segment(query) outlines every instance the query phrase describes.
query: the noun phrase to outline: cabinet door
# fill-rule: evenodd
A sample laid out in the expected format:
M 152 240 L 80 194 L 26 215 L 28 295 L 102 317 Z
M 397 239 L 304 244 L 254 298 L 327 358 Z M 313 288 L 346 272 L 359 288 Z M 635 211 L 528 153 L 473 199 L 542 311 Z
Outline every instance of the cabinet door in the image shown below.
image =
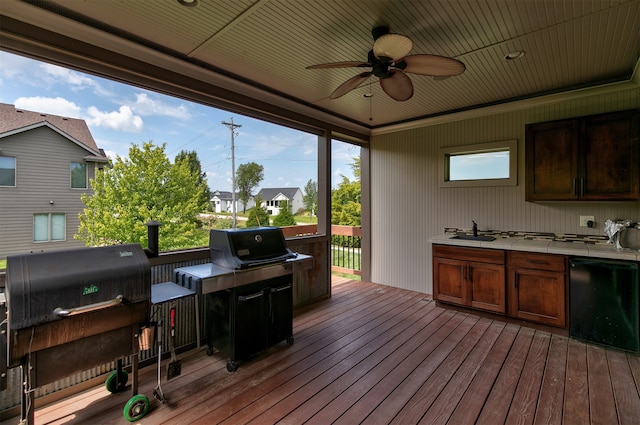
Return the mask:
M 640 157 L 638 121 L 639 113 L 635 111 L 625 111 L 616 113 L 584 118 L 582 126 L 584 158 L 580 168 L 584 168 L 580 174 L 584 176 L 580 183 L 580 196 L 586 200 L 631 200 L 640 199 Z
M 506 313 L 505 283 L 504 266 L 492 264 L 476 263 L 471 262 L 468 266 L 467 278 L 469 287 L 471 288 L 470 301 L 470 305 L 475 308 L 502 313 Z
M 555 326 L 566 327 L 565 313 L 566 307 L 566 295 L 565 274 L 562 273 L 531 269 L 514 268 L 509 270 L 508 294 L 509 304 L 509 315 L 515 317 Z
M 525 157 L 526 167 L 525 189 L 526 189 L 526 201 L 560 200 L 569 200 L 576 199 L 578 195 L 577 185 L 578 161 L 578 141 L 577 137 L 578 125 L 576 120 L 570 119 L 526 125 Z
M 467 302 L 467 285 L 465 284 L 466 262 L 462 261 L 435 257 L 433 261 L 434 275 L 434 296 L 438 301 L 458 304 L 464 306 Z

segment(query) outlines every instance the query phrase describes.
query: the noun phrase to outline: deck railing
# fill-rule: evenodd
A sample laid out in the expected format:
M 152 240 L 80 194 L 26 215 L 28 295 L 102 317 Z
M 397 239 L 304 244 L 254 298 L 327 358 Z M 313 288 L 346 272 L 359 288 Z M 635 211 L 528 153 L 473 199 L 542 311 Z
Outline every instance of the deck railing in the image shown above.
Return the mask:
M 331 225 L 331 251 L 330 255 L 332 272 L 337 272 L 360 276 L 362 272 L 361 257 L 361 248 L 362 228 L 354 226 Z M 308 225 L 302 225 L 282 227 L 285 237 L 289 237 L 311 235 L 317 233 L 317 224 L 310 224 Z

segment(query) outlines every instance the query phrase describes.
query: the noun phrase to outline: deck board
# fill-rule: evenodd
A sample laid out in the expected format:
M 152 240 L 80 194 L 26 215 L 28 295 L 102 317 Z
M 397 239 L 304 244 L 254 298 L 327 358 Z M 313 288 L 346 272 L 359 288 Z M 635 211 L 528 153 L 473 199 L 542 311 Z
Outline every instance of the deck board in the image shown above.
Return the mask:
M 270 424 L 356 424 L 423 423 L 436 425 L 453 424 L 631 424 L 640 423 L 640 358 L 636 355 L 607 349 L 541 330 L 441 307 L 424 294 L 366 282 L 342 280 L 333 283 L 331 298 L 297 310 L 294 319 L 294 345 L 280 344 L 253 358 L 241 363 L 235 374 L 226 371 L 226 359 L 219 353 L 207 356 L 204 349 L 182 353 L 182 376 L 161 383 L 169 402 L 162 404 L 153 398 L 157 371 L 154 365 L 140 370 L 140 392 L 150 398 L 150 412 L 136 423 L 144 425 L 187 423 L 192 424 L 241 423 Z M 129 424 L 122 416 L 123 406 L 131 396 L 130 391 L 111 395 L 100 385 L 68 398 L 36 409 L 36 424 Z M 0 423 L 17 425 L 17 417 Z M 163 375 L 166 370 L 165 360 L 162 365 Z

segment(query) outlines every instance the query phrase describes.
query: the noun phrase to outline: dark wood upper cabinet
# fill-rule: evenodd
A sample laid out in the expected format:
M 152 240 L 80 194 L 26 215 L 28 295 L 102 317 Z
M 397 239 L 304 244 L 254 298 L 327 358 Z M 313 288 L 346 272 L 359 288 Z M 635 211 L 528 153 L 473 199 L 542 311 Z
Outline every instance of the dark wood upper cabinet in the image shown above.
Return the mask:
M 525 153 L 526 177 L 526 201 L 592 200 L 596 201 L 631 200 L 640 200 L 640 111 L 636 110 L 625 111 L 526 125 Z

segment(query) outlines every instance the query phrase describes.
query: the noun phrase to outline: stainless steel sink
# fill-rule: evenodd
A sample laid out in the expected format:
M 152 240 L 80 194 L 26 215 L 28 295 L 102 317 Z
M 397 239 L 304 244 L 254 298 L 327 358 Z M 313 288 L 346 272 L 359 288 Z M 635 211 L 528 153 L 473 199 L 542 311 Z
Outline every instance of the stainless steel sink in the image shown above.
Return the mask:
M 459 234 L 457 235 L 452 237 L 451 239 L 473 240 L 478 241 L 492 241 L 496 239 L 494 236 L 482 235 L 475 236 L 471 235 L 463 234 Z

